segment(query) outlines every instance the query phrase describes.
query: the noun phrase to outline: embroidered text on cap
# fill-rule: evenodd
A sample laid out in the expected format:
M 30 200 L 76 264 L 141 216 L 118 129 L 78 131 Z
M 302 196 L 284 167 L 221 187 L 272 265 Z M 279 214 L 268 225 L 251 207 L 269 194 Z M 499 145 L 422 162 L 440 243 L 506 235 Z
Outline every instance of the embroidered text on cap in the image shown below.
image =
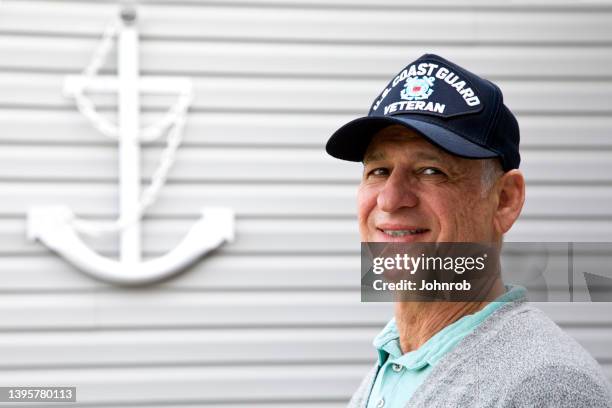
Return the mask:
M 390 115 L 412 113 L 419 113 L 447 117 L 478 112 L 482 108 L 480 99 L 476 91 L 462 75 L 443 65 L 431 62 L 423 62 L 410 65 L 400 72 L 388 85 L 373 105 L 371 112 L 377 115 Z M 385 100 L 389 101 L 386 105 Z

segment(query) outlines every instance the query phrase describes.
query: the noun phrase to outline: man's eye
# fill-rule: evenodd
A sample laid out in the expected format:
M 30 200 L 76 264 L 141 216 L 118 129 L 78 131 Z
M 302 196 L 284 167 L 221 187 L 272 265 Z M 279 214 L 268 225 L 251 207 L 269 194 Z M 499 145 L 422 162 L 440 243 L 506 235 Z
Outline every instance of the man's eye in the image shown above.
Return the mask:
M 367 174 L 367 176 L 384 176 L 388 174 L 388 172 L 386 168 L 377 168 L 370 170 Z
M 420 170 L 420 173 L 424 175 L 443 175 L 444 173 L 440 170 L 434 167 L 427 167 Z

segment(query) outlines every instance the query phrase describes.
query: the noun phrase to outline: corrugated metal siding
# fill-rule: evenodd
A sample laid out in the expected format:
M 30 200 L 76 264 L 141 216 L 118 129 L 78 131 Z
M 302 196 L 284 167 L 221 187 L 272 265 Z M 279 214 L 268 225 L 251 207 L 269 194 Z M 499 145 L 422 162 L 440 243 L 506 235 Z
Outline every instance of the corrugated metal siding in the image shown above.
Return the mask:
M 608 2 L 516 1 L 433 1 L 414 7 L 403 1 L 327 0 L 143 1 L 139 9 L 142 37 L 142 74 L 192 76 L 198 91 L 177 163 L 159 201 L 149 212 L 144 229 L 144 254 L 151 258 L 175 246 L 205 205 L 226 205 L 237 209 L 237 240 L 173 280 L 145 289 L 116 289 L 87 278 L 43 247 L 25 240 L 25 210 L 33 204 L 65 203 L 81 216 L 107 220 L 117 216 L 116 146 L 98 135 L 61 94 L 63 76 L 82 70 L 107 22 L 117 12 L 113 1 L 4 1 L 0 10 L 0 385 L 77 385 L 79 401 L 90 406 L 216 406 L 342 407 L 375 356 L 369 342 L 391 313 L 390 305 L 358 303 L 358 239 L 354 217 L 354 193 L 360 167 L 326 158 L 322 146 L 331 131 L 349 119 L 363 113 L 383 83 L 409 61 L 426 52 L 440 53 L 499 83 L 520 120 L 528 196 L 524 214 L 507 240 L 612 241 L 612 4 Z M 612 378 L 612 306 L 605 304 L 542 304 L 542 308 L 590 350 Z M 167 106 L 168 98 L 143 97 L 145 123 Z M 144 182 L 155 166 L 162 144 L 144 148 Z M 118 242 L 106 238 L 90 241 L 93 248 L 113 256 Z M 112 118 L 115 101 L 108 95 L 95 99 Z M 104 70 L 114 73 L 114 60 Z

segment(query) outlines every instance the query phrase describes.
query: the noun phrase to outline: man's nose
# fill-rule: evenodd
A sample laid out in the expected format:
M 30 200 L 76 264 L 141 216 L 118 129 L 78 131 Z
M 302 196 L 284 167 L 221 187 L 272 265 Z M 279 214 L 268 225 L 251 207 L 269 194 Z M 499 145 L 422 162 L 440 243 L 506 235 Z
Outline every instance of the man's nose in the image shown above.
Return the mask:
M 415 207 L 418 203 L 418 198 L 415 192 L 414 180 L 411 180 L 410 176 L 393 171 L 387 179 L 384 186 L 379 192 L 377 198 L 377 206 L 383 211 L 390 213 L 404 207 Z

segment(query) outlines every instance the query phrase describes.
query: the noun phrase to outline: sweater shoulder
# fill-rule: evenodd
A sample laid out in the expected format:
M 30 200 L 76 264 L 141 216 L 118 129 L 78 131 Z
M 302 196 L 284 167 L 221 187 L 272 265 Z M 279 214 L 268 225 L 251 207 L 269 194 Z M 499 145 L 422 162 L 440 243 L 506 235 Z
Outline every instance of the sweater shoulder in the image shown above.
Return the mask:
M 589 371 L 573 365 L 557 364 L 536 367 L 531 373 L 502 394 L 501 400 L 497 405 L 501 407 L 530 407 L 534 406 L 543 407 L 583 407 L 612 408 L 612 398 L 608 383 L 601 381 Z
M 548 387 L 560 387 L 565 390 L 570 389 L 578 390 L 584 387 L 601 391 L 601 395 L 611 398 L 610 385 L 598 363 L 577 341 L 566 333 L 542 311 L 531 305 L 524 303 L 495 317 L 478 333 L 473 333 L 476 338 L 481 337 L 481 340 L 473 343 L 478 345 L 478 352 L 471 355 L 485 371 L 494 378 L 503 372 L 506 379 L 502 382 L 505 386 L 505 391 L 522 388 L 536 390 L 535 383 Z
M 531 361 L 539 366 L 553 366 L 561 364 L 568 365 L 583 365 L 587 367 L 600 367 L 587 351 L 573 338 L 564 331 L 541 310 L 529 304 L 523 303 L 507 313 L 500 313 L 499 316 L 493 315 L 491 321 L 487 325 L 482 327 L 481 333 L 474 332 L 475 337 L 481 336 L 483 342 L 488 343 L 490 350 L 496 350 L 496 354 L 501 354 L 524 363 Z

